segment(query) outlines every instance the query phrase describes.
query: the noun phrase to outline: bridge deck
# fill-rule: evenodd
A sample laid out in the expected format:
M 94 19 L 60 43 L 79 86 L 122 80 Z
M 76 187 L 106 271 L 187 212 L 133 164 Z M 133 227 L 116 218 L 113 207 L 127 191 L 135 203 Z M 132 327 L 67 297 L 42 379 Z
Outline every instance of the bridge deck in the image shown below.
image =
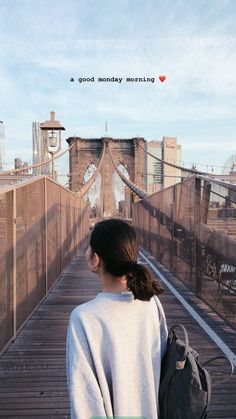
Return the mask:
M 0 417 L 7 418 L 42 418 L 46 416 L 54 419 L 69 418 L 69 404 L 66 387 L 65 348 L 66 333 L 69 314 L 75 306 L 95 297 L 100 290 L 100 286 L 96 276 L 88 272 L 84 256 L 75 257 L 47 298 L 36 311 L 18 336 L 16 340 L 9 348 L 0 360 Z M 178 322 L 184 323 L 190 332 L 190 344 L 199 352 L 202 359 L 222 354 L 218 347 L 190 316 L 172 294 L 167 289 L 161 297 L 166 313 L 169 325 Z M 236 374 L 230 381 L 223 384 L 213 390 L 210 417 L 215 419 L 220 418 L 236 419 Z M 224 340 L 234 351 L 236 344 L 236 332 L 231 329 L 220 320 L 181 283 L 172 277 L 168 277 L 185 297 Z

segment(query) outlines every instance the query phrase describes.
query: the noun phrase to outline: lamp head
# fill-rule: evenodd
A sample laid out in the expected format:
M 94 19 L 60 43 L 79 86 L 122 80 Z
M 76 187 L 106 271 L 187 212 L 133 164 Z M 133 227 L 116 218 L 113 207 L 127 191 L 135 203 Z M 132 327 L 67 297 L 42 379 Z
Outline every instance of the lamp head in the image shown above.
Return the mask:
M 58 146 L 58 138 L 57 133 L 53 130 L 52 130 L 49 135 L 49 139 L 48 146 L 54 148 Z

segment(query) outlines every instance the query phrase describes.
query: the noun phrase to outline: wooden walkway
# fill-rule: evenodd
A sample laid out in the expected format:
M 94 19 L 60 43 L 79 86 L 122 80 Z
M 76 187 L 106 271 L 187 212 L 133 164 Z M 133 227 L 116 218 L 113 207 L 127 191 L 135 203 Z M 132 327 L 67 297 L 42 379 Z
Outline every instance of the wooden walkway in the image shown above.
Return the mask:
M 70 313 L 75 306 L 94 298 L 101 289 L 97 277 L 88 271 L 84 256 L 82 255 L 74 258 L 71 264 L 59 280 L 47 298 L 36 311 L 18 336 L 16 340 L 8 349 L 0 360 L 0 418 L 49 418 L 62 419 L 70 418 L 66 381 L 65 354 L 66 332 Z M 222 354 L 218 347 L 189 315 L 173 295 L 167 289 L 160 298 L 163 304 L 169 325 L 179 322 L 185 324 L 190 334 L 190 343 L 199 353 L 202 359 Z M 236 332 L 231 329 L 200 301 L 179 281 L 168 273 L 163 271 L 172 283 L 228 345 L 232 350 L 236 351 Z M 231 419 L 236 418 L 236 374 L 230 381 L 223 384 L 213 390 L 212 400 L 209 417 L 214 419 L 223 418 Z M 224 371 L 224 367 L 221 367 L 220 372 Z

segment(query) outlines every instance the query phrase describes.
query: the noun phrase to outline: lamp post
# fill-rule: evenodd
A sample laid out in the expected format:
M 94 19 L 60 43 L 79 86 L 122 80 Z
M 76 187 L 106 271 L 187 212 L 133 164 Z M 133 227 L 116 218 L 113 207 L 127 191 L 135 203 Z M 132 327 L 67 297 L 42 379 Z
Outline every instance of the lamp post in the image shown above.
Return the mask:
M 61 131 L 66 129 L 61 125 L 60 121 L 55 120 L 55 112 L 53 111 L 51 112 L 50 113 L 50 120 L 45 121 L 45 122 L 40 124 L 40 128 L 44 133 L 43 140 L 46 143 L 48 151 L 51 155 L 52 163 L 51 172 L 51 176 L 54 181 L 55 179 L 54 157 L 56 153 L 58 153 L 61 149 Z
M 52 160 L 51 173 L 52 179 L 55 180 L 55 170 L 54 155 L 61 150 L 61 137 L 59 140 L 57 134 L 53 129 L 49 134 L 48 141 L 47 146 L 48 144 L 48 151 L 51 155 Z M 60 134 L 60 131 L 59 132 Z

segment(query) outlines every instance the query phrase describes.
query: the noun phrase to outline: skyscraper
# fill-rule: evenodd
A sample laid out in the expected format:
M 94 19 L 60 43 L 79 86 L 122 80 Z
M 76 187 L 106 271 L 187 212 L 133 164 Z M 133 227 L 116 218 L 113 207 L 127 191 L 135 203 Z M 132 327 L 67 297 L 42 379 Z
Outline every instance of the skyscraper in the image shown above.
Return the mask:
M 172 164 L 176 165 L 181 166 L 182 152 L 182 146 L 177 144 L 177 139 L 174 137 L 163 137 L 162 144 L 162 150 L 163 160 Z M 181 181 L 181 170 L 166 164 L 163 164 L 163 187 L 166 188 L 175 184 Z
M 40 123 L 38 122 L 33 122 L 32 125 L 32 130 L 33 152 L 33 159 L 32 157 L 33 164 L 35 164 L 39 162 L 43 162 L 49 159 L 49 156 L 45 137 L 43 134 L 42 130 L 40 128 Z M 33 174 L 36 175 L 44 174 L 49 175 L 50 171 L 50 167 L 49 163 L 42 166 L 37 167 L 33 169 Z
M 162 163 L 151 156 L 147 154 L 147 191 L 150 195 L 151 194 L 158 191 L 162 189 L 163 175 L 163 167 Z M 153 140 L 154 141 L 149 141 L 146 143 L 147 151 L 160 159 L 162 159 L 162 142 Z
M 153 157 L 147 154 L 147 190 L 150 194 L 158 191 L 168 187 L 176 183 L 180 182 L 181 178 L 181 170 L 166 164 L 164 164 Z M 177 145 L 177 139 L 174 137 L 163 137 L 162 141 L 148 141 L 146 144 L 147 151 L 158 158 L 175 165 L 181 166 L 181 145 Z
M 5 128 L 3 124 L 3 121 L 0 121 L 0 171 L 4 171 L 5 169 Z

